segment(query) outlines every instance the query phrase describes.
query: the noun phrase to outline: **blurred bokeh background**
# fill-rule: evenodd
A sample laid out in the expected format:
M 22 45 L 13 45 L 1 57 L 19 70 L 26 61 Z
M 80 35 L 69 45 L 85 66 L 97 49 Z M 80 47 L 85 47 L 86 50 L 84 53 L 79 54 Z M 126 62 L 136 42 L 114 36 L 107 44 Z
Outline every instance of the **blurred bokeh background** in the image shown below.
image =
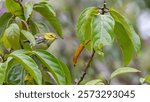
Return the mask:
M 98 6 L 99 7 L 103 6 L 103 0 L 50 0 L 62 25 L 64 39 L 58 39 L 50 46 L 49 51 L 65 62 L 68 66 L 71 72 L 73 81 L 78 78 L 80 77 L 83 68 L 90 56 L 89 52 L 85 50 L 82 52 L 80 58 L 79 56 L 78 64 L 74 68 L 72 61 L 74 52 L 79 45 L 80 43 L 77 37 L 76 36 L 76 25 L 78 17 L 82 10 L 88 7 L 94 6 Z M 107 7 L 115 8 L 118 11 L 123 15 L 125 15 L 130 21 L 133 25 L 139 35 L 141 39 L 142 45 L 140 53 L 137 55 L 135 54 L 129 66 L 134 67 L 142 71 L 141 73 L 133 74 L 126 74 L 112 80 L 111 84 L 120 84 L 118 85 L 127 84 L 131 85 L 136 84 L 140 84 L 139 79 L 140 78 L 150 74 L 150 0 L 106 0 L 107 2 Z M 117 44 L 118 43 L 113 42 L 115 43 L 111 46 L 106 46 L 104 49 L 105 54 L 104 58 L 103 58 L 98 55 L 95 56 L 91 65 L 83 82 L 81 83 L 83 84 L 88 81 L 94 79 L 102 78 L 103 79 L 108 79 L 113 71 L 119 67 L 123 66 L 122 59 L 122 55 L 120 49 Z M 0 0 L 0 15 L 1 15 L 6 11 L 5 4 L 2 2 L 5 0 Z M 36 16 L 35 20 L 41 21 L 41 23 L 44 19 L 40 16 Z M 25 2 L 31 2 L 35 3 L 39 1 L 40 0 L 22 0 Z

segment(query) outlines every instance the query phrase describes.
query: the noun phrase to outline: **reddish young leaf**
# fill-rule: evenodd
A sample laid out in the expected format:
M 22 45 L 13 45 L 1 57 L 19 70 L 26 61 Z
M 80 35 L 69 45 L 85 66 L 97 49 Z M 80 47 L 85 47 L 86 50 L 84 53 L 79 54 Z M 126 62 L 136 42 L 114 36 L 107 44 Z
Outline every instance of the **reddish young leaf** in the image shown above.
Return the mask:
M 85 46 L 89 44 L 91 40 L 87 40 L 84 44 L 81 43 L 74 54 L 73 61 L 74 66 L 76 66 L 76 64 L 78 60 L 78 58 L 85 47 Z

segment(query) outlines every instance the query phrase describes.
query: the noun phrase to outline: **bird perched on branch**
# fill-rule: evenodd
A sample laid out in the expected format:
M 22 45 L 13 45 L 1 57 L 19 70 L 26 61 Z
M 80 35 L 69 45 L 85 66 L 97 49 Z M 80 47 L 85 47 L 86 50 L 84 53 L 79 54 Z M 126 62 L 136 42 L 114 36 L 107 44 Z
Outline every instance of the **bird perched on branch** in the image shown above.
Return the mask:
M 33 49 L 47 49 L 55 40 L 56 39 L 57 39 L 56 35 L 53 33 L 45 33 L 44 35 L 38 34 L 37 33 L 34 37 L 36 42 L 36 44 L 34 47 L 33 45 Z M 29 40 L 25 40 L 22 42 L 26 43 L 30 43 L 30 41 Z

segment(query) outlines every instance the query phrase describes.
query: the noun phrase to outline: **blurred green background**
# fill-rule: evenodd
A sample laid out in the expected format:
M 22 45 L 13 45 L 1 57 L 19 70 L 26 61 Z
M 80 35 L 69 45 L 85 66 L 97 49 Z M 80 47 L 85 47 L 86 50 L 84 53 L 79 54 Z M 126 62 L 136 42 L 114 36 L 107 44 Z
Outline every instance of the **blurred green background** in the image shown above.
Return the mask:
M 55 55 L 66 63 L 70 69 L 72 75 L 72 79 L 73 81 L 78 78 L 79 78 L 85 65 L 88 60 L 90 56 L 89 52 L 85 50 L 82 52 L 80 58 L 79 56 L 78 64 L 74 68 L 72 61 L 74 52 L 79 45 L 80 44 L 78 39 L 76 36 L 76 25 L 78 17 L 82 10 L 88 7 L 94 6 L 98 6 L 99 7 L 103 6 L 103 0 L 50 0 L 53 6 L 62 25 L 64 39 L 58 39 L 50 46 L 49 51 Z M 135 54 L 129 66 L 134 67 L 142 71 L 141 73 L 128 74 L 124 75 L 121 76 L 112 80 L 111 84 L 127 84 L 131 85 L 136 84 L 140 84 L 139 79 L 140 78 L 150 74 L 150 0 L 106 0 L 107 2 L 107 7 L 110 8 L 114 8 L 121 13 L 121 14 L 126 16 L 130 21 L 133 25 L 137 32 L 141 38 L 142 45 L 140 53 L 137 55 Z M 98 55 L 95 56 L 86 76 L 82 84 L 90 80 L 100 78 L 104 79 L 108 79 L 113 71 L 119 67 L 123 66 L 122 59 L 122 55 L 120 49 L 117 44 L 118 43 L 115 43 L 111 46 L 106 46 L 104 49 L 105 54 L 104 58 Z M 5 6 L 3 2 L 5 0 L 0 0 L 0 15 L 4 13 L 6 11 Z M 40 0 L 22 0 L 25 2 L 30 2 L 28 1 L 35 3 L 39 1 Z M 42 22 L 43 20 L 44 19 L 37 15 L 35 19 Z

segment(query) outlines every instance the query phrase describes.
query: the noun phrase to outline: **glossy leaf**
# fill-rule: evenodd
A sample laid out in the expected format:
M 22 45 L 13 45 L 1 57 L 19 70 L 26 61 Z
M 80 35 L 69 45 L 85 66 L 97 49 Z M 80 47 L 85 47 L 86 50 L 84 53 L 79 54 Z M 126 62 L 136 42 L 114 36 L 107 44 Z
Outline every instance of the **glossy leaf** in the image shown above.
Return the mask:
M 12 13 L 12 15 L 19 16 L 19 17 L 23 17 L 23 13 L 20 5 L 19 6 L 19 2 L 18 4 L 15 0 L 5 0 L 5 3 L 8 11 Z
M 21 50 L 17 50 L 12 53 L 14 54 L 31 54 L 31 51 L 24 49 L 19 49 Z
M 146 83 L 150 84 L 150 75 L 145 76 L 144 78 L 140 78 L 140 81 L 142 84 L 146 82 Z
M 130 73 L 140 72 L 140 71 L 134 68 L 126 67 L 122 67 L 124 68 L 119 68 L 112 73 L 110 79 L 112 79 L 118 76 L 123 74 Z
M 14 50 L 19 49 L 20 49 L 20 40 L 19 42 L 20 38 L 20 30 L 18 25 L 14 23 L 10 25 L 6 30 L 6 35 L 9 42 L 9 43 Z
M 27 71 L 29 73 L 31 73 L 29 74 L 33 77 L 37 84 L 40 84 L 38 85 L 42 84 L 42 75 L 37 65 L 34 60 L 30 57 L 22 53 L 18 53 L 21 51 L 19 49 L 19 52 L 16 51 L 10 54 L 10 56 L 17 60 Z
M 44 17 L 45 17 L 55 30 L 60 37 L 62 37 L 62 29 L 60 24 L 52 7 L 48 1 L 46 2 L 41 2 L 37 4 L 34 5 L 34 10 L 38 12 Z
M 31 3 L 26 3 L 24 6 L 24 12 L 25 20 L 27 21 L 30 17 L 32 13 L 33 9 L 33 4 Z
M 91 40 L 91 26 L 93 19 L 97 14 L 98 16 L 98 8 L 96 7 L 90 7 L 82 11 L 78 19 L 76 30 L 77 32 L 77 37 L 80 39 L 81 43 L 85 42 L 87 40 Z
M 113 18 L 114 18 L 115 22 L 115 32 L 120 39 L 125 40 L 124 42 L 128 42 L 128 43 L 128 45 L 128 46 L 127 46 L 124 44 L 127 44 L 127 43 L 124 43 L 120 42 L 120 40 L 117 42 L 120 43 L 124 56 L 125 57 L 126 57 L 124 61 L 124 64 L 127 65 L 130 61 L 132 57 L 130 56 L 132 55 L 129 55 L 134 52 L 132 51 L 131 50 L 132 48 L 135 49 L 136 52 L 139 52 L 141 45 L 140 39 L 138 35 L 136 33 L 131 24 L 129 24 L 129 21 L 123 16 L 116 11 L 112 9 L 110 9 L 110 13 Z M 128 51 L 123 51 L 126 50 L 127 50 L 129 45 L 130 46 L 130 50 L 127 52 L 131 52 L 130 51 L 132 52 L 129 54 L 130 53 L 125 53 Z M 122 28 L 121 29 L 121 30 L 118 29 Z M 125 47 L 125 46 L 127 47 L 125 49 Z M 123 46 L 124 46 L 124 48 L 122 47 Z
M 34 45 L 35 47 L 36 43 L 34 36 L 30 33 L 30 32 L 25 30 L 21 30 L 21 33 L 25 36 L 28 41 L 29 39 L 29 41 L 33 47 Z
M 130 61 L 132 58 L 133 53 L 134 49 L 131 43 L 131 41 L 128 36 L 126 31 L 122 25 L 120 23 L 116 22 L 115 25 L 115 27 L 114 32 L 115 30 L 117 40 L 121 48 L 123 55 L 124 65 L 128 65 Z M 121 32 L 123 33 L 120 33 Z
M 3 62 L 5 63 L 0 63 L 0 85 L 2 85 L 5 80 L 6 76 L 6 72 L 8 65 L 9 61 L 13 60 L 10 58 L 8 58 L 7 61 Z
M 137 53 L 140 51 L 141 45 L 140 39 L 136 32 L 135 31 L 132 25 L 130 25 L 130 31 L 132 32 L 131 35 L 129 35 L 130 38 L 134 47 L 134 48 Z
M 86 83 L 85 85 L 104 85 L 103 81 L 99 79 L 94 79 L 96 80 L 92 80 Z
M 113 18 L 109 15 L 100 15 L 96 16 L 93 20 L 92 27 L 92 46 L 94 47 L 95 51 L 99 53 L 99 52 L 103 46 L 112 44 L 114 37 L 114 22 Z
M 61 61 L 48 52 L 44 50 L 36 50 L 38 51 L 33 51 L 33 52 L 38 58 L 46 67 L 51 73 L 58 85 L 59 84 L 63 84 L 63 85 L 67 84 L 71 84 L 71 78 L 70 73 L 66 65 Z
M 60 64 L 62 67 L 64 71 L 66 78 L 66 85 L 71 85 L 72 83 L 71 79 L 71 75 L 69 69 L 65 63 L 58 59 Z
M 131 41 L 136 52 L 138 52 L 140 49 L 141 44 L 139 36 L 137 35 L 133 27 L 129 22 L 127 18 L 126 18 L 114 10 L 112 9 L 111 8 L 110 13 L 116 22 L 118 22 L 123 25 L 125 30 L 127 31 L 127 35 L 128 35 Z
M 12 65 L 8 73 L 7 81 L 9 84 L 18 85 L 23 85 L 24 81 L 24 77 L 23 79 L 24 75 L 24 67 L 23 69 L 22 65 L 18 64 L 14 64 L 13 67 Z
M 5 72 L 7 68 L 7 64 L 5 63 L 0 63 L 0 85 L 2 85 L 5 79 L 5 73 L 7 72 Z
M 3 35 L 6 28 L 11 17 L 12 16 L 11 13 L 4 13 L 0 18 L 0 40 Z
M 11 46 L 6 35 L 6 34 L 5 32 L 2 38 L 2 43 L 4 46 L 4 48 L 9 49 L 7 48 L 11 48 Z

